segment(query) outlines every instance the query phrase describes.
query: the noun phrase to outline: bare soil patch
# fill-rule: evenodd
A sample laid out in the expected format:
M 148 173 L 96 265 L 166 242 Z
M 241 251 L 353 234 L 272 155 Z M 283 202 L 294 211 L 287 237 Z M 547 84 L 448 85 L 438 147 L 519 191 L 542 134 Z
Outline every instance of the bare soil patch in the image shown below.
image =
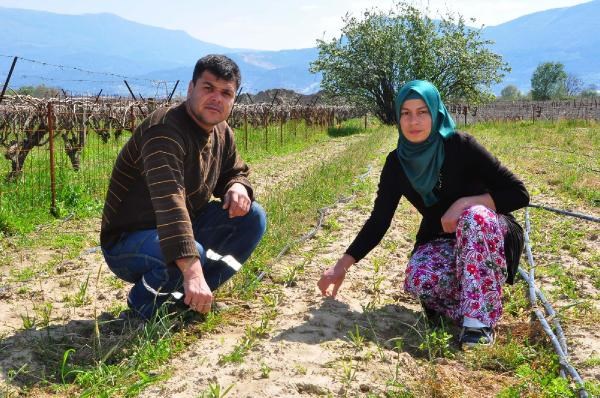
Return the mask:
M 419 348 L 427 331 L 423 314 L 417 301 L 402 292 L 404 272 L 419 220 L 418 214 L 403 201 L 383 242 L 350 272 L 336 300 L 321 297 L 316 285 L 321 272 L 343 253 L 369 215 L 381 164 L 374 164 L 369 177 L 371 189 L 345 203 L 339 203 L 327 213 L 324 227 L 315 237 L 296 248 L 275 266 L 259 291 L 256 300 L 247 302 L 227 298 L 221 311 L 225 320 L 216 330 L 204 335 L 156 373 L 166 372 L 170 377 L 144 390 L 143 397 L 197 397 L 211 385 L 232 386 L 229 397 L 381 396 L 386 393 L 408 391 L 418 397 L 492 397 L 518 380 L 509 373 L 472 368 L 458 351 L 455 358 L 429 359 L 426 351 Z M 8 243 L 2 245 L 2 254 L 10 259 L 0 266 L 0 393 L 18 390 L 23 383 L 34 384 L 37 378 L 56 373 L 58 369 L 46 367 L 50 363 L 58 363 L 65 347 L 85 341 L 101 330 L 101 344 L 109 349 L 123 339 L 122 328 L 111 329 L 111 323 L 102 324 L 103 319 L 112 320 L 123 306 L 129 286 L 116 280 L 106 267 L 100 253 L 93 249 L 99 229 L 98 220 L 71 220 L 60 225 L 60 229 L 88 235 L 88 248 L 74 258 L 65 259 L 68 248 L 16 248 Z M 292 184 L 325 156 L 333 156 L 359 137 L 353 136 L 320 144 L 301 153 L 268 160 L 254 167 L 252 176 L 258 198 L 271 190 Z M 600 346 L 600 333 L 594 322 L 570 321 L 567 311 L 574 303 L 566 299 L 557 301 L 557 309 L 566 308 L 564 323 L 573 362 L 585 380 L 600 380 Z M 243 338 L 247 327 L 258 324 L 268 309 L 260 295 L 277 295 L 276 316 L 270 321 L 269 327 L 240 363 L 222 361 Z M 599 237 L 594 225 L 582 224 L 586 255 L 578 259 L 565 251 L 557 257 L 574 269 L 589 269 L 599 257 Z M 508 333 L 545 339 L 526 316 L 517 318 L 507 316 L 500 325 L 500 345 Z M 584 277 L 580 284 L 597 309 L 600 290 L 592 278 Z M 290 268 L 298 271 L 293 283 L 285 285 L 282 281 Z M 538 282 L 542 289 L 552 291 L 554 279 L 546 278 Z M 50 393 L 35 388 L 31 393 L 21 390 L 26 396 L 44 396 Z M 551 261 L 556 256 L 539 253 L 539 263 Z M 9 382 L 20 368 L 22 372 L 21 383 Z M 48 346 L 54 347 L 55 358 L 41 358 L 40 353 L 49 356 Z M 54 395 L 71 396 L 67 390 Z M 545 203 L 554 204 L 551 198 L 543 198 Z M 23 277 L 30 268 L 33 274 L 27 278 Z M 77 355 L 89 355 L 83 348 Z M 449 328 L 456 336 L 457 328 Z

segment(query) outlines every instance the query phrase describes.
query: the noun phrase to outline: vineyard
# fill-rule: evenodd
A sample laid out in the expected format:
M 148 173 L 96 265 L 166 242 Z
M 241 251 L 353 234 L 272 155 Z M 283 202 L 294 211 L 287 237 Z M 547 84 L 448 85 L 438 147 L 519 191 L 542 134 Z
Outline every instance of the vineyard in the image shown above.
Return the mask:
M 138 122 L 152 110 L 170 103 L 94 97 L 44 100 L 12 95 L 0 104 L 0 143 L 3 153 L 0 188 L 0 396 L 119 397 L 309 397 L 583 397 L 571 378 L 562 378 L 560 362 L 528 303 L 528 287 L 523 279 L 505 289 L 505 315 L 499 326 L 499 341 L 492 349 L 461 352 L 454 338 L 458 332 L 454 325 L 430 326 L 418 301 L 402 292 L 402 280 L 420 217 L 403 199 L 383 243 L 350 272 L 337 300 L 321 298 L 316 285 L 320 273 L 343 253 L 369 215 L 385 155 L 396 146 L 397 131 L 350 107 L 302 104 L 236 104 L 228 122 L 234 127 L 238 149 L 252 168 L 251 181 L 269 219 L 267 234 L 248 263 L 232 281 L 216 292 L 216 308 L 204 318 L 188 312 L 179 315 L 165 314 L 146 324 L 118 319 L 130 285 L 112 276 L 98 250 L 99 216 L 112 162 Z M 456 119 L 524 180 L 534 202 L 598 217 L 600 202 L 600 129 L 597 105 L 570 101 L 558 103 L 498 103 L 487 107 L 455 104 L 449 107 Z M 600 395 L 600 295 L 600 239 L 597 224 L 530 208 L 531 238 L 538 287 L 552 304 L 564 330 L 570 363 L 579 371 L 590 397 Z M 524 210 L 514 215 L 524 222 Z M 522 269 L 530 268 L 523 257 Z
M 581 99 L 546 101 L 497 101 L 487 104 L 476 105 L 455 103 L 449 105 L 449 110 L 457 122 L 464 124 L 472 123 L 496 121 L 533 121 L 584 120 L 600 120 L 600 101 L 594 97 L 590 99 Z
M 10 205 L 18 202 L 20 211 L 45 209 L 57 215 L 60 205 L 74 195 L 85 195 L 98 199 L 103 195 L 114 158 L 139 121 L 156 108 L 171 105 L 171 101 L 150 99 L 134 101 L 121 98 L 81 97 L 45 100 L 27 96 L 6 96 L 0 107 L 0 149 L 5 160 L 0 167 L 0 225 L 7 223 L 1 219 L 16 209 Z M 285 104 L 277 101 L 277 92 L 270 103 L 237 104 L 227 122 L 238 132 L 238 145 L 244 154 L 259 151 L 269 152 L 269 147 L 283 146 L 286 141 L 306 140 L 313 130 L 340 125 L 345 120 L 364 116 L 364 111 L 348 106 L 329 106 L 310 104 Z M 463 124 L 496 121 L 554 121 L 567 119 L 586 120 L 600 120 L 600 108 L 597 99 L 585 100 L 534 102 L 529 101 L 497 102 L 485 105 L 451 104 L 449 110 L 457 121 Z M 85 192 L 73 192 L 73 183 L 85 185 Z
M 173 104 L 167 101 L 130 101 L 123 99 L 75 98 L 44 100 L 26 96 L 6 97 L 0 108 L 0 147 L 6 160 L 0 170 L 3 175 L 0 184 L 0 216 L 17 210 L 13 205 L 18 204 L 18 211 L 43 210 L 58 214 L 60 205 L 65 205 L 73 195 L 83 195 L 102 200 L 116 155 L 135 127 L 144 117 L 157 108 Z M 238 133 L 238 144 L 242 154 L 268 153 L 270 149 L 284 146 L 290 142 L 309 141 L 314 132 L 331 127 L 360 114 L 355 108 L 340 106 L 246 104 L 236 106 L 229 119 L 230 124 Z M 84 192 L 73 192 L 74 187 L 83 187 Z

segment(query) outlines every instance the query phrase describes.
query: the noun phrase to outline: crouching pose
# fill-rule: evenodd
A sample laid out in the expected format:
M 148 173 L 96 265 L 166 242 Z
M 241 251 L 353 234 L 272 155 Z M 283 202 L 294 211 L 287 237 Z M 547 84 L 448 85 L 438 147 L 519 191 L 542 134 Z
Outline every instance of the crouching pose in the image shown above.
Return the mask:
M 241 77 L 238 66 L 229 58 L 219 55 L 209 55 L 198 60 L 188 87 L 186 102 L 170 108 L 160 108 L 148 116 L 136 129 L 119 154 L 111 176 L 102 217 L 101 246 L 106 262 L 113 273 L 122 279 L 134 284 L 127 298 L 128 306 L 140 316 L 148 320 L 169 297 L 180 298 L 193 310 L 204 314 L 210 310 L 214 290 L 236 273 L 255 248 L 265 232 L 266 218 L 264 210 L 253 199 L 253 192 L 248 179 L 249 168 L 238 155 L 232 130 L 225 121 L 231 112 Z M 213 195 L 221 201 L 210 201 Z
M 460 340 L 461 345 L 490 344 L 494 342 L 494 328 L 502 314 L 502 287 L 505 282 L 512 283 L 523 247 L 523 230 L 509 213 L 528 204 L 529 196 L 524 184 L 471 136 L 455 130 L 455 123 L 447 111 L 435 86 L 428 82 L 419 80 L 407 83 L 397 94 L 395 104 L 399 130 L 398 146 L 388 156 L 381 174 L 377 195 L 371 215 L 353 242 L 335 265 L 324 271 L 318 283 L 322 294 L 335 296 L 349 268 L 364 257 L 381 241 L 390 224 L 401 197 L 405 196 L 423 217 L 416 238 L 416 242 L 407 268 L 404 289 L 421 300 L 428 313 L 436 312 L 445 315 L 462 325 Z

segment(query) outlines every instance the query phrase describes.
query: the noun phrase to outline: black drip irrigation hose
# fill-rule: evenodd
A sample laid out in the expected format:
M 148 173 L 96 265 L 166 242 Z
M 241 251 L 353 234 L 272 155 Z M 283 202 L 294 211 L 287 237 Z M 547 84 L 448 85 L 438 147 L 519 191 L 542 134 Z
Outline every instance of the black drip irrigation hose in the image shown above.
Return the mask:
M 537 208 L 553 212 L 558 214 L 565 215 L 590 221 L 600 223 L 600 218 L 584 214 L 573 212 L 557 209 L 548 206 L 537 204 L 531 203 L 527 206 L 534 208 Z
M 274 262 L 278 260 L 286 254 L 290 250 L 292 246 L 302 243 L 314 237 L 318 231 L 321 227 L 325 216 L 328 210 L 332 209 L 332 208 L 341 203 L 347 203 L 351 201 L 355 196 L 354 194 L 348 196 L 339 198 L 337 201 L 330 205 L 319 209 L 317 211 L 319 217 L 318 218 L 316 226 L 310 231 L 298 239 L 294 241 L 287 244 L 278 254 L 274 259 Z M 356 178 L 362 182 L 369 174 L 371 172 L 372 166 L 370 165 L 367 171 Z M 266 275 L 266 271 L 262 271 L 257 277 L 257 281 L 261 281 Z
M 525 220 L 526 228 L 524 229 L 525 241 L 525 247 L 527 255 L 527 261 L 530 267 L 529 273 L 519 266 L 518 272 L 528 284 L 529 288 L 529 294 L 532 310 L 540 322 L 544 330 L 550 339 L 555 351 L 559 357 L 559 362 L 561 366 L 561 376 L 566 378 L 565 371 L 570 375 L 575 382 L 577 386 L 580 398 L 588 398 L 589 396 L 584 386 L 584 383 L 577 371 L 569 362 L 567 345 L 563 330 L 559 322 L 559 318 L 551 305 L 546 299 L 542 292 L 535 286 L 534 273 L 535 265 L 532 253 L 529 236 L 530 226 L 528 209 L 526 207 L 525 212 Z M 539 298 L 549 318 L 551 319 L 557 333 L 553 331 L 544 315 L 537 304 Z
M 560 373 L 562 377 L 566 378 L 565 371 L 570 375 L 577 385 L 580 398 L 590 397 L 585 389 L 584 383 L 577 371 L 569 362 L 566 338 L 557 314 L 540 289 L 536 287 L 534 276 L 535 265 L 531 248 L 529 234 L 530 228 L 529 211 L 525 208 L 525 227 L 524 231 L 527 260 L 530 267 L 529 272 L 525 271 L 522 267 L 517 268 L 519 273 L 529 286 L 529 297 L 533 312 L 540 322 L 542 327 L 550 339 L 555 351 L 559 357 L 559 363 L 561 367 Z M 298 239 L 289 243 L 279 252 L 274 261 L 278 260 L 290 250 L 292 246 L 306 241 L 314 237 L 322 225 L 325 216 L 328 210 L 341 203 L 347 203 L 353 199 L 355 194 L 338 199 L 331 205 L 318 209 L 318 218 L 316 226 L 310 231 Z M 537 208 L 589 221 L 600 223 L 600 218 L 587 215 L 553 208 L 548 206 L 531 203 L 527 207 Z M 370 165 L 367 171 L 356 178 L 362 182 L 371 172 L 372 167 Z M 100 245 L 86 250 L 84 254 L 90 254 L 100 251 Z M 263 270 L 257 277 L 256 281 L 261 281 L 267 274 Z M 537 304 L 538 299 L 544 308 L 548 319 L 544 315 Z M 551 320 L 556 332 L 554 333 L 547 320 Z
M 559 357 L 559 363 L 561 367 L 560 373 L 561 377 L 566 378 L 567 372 L 575 382 L 577 387 L 580 398 L 590 398 L 585 388 L 584 382 L 576 370 L 570 363 L 568 357 L 568 350 L 566 338 L 557 314 L 540 289 L 536 287 L 534 277 L 535 266 L 529 238 L 530 225 L 528 208 L 525 208 L 526 226 L 524 231 L 525 239 L 525 247 L 527 254 L 527 260 L 530 266 L 529 273 L 521 267 L 518 268 L 519 273 L 528 284 L 529 288 L 529 296 L 533 312 L 540 322 L 542 327 L 550 339 L 555 351 Z M 333 204 L 322 208 L 318 210 L 319 217 L 316 226 L 310 231 L 297 240 L 286 245 L 274 259 L 277 260 L 287 253 L 293 245 L 303 242 L 314 237 L 321 226 L 326 212 L 339 203 L 348 203 L 355 195 L 341 198 Z M 530 204 L 529 207 L 539 208 L 561 214 L 596 222 L 600 222 L 600 219 L 590 216 L 561 210 L 541 205 L 534 204 Z M 548 318 L 547 320 L 544 315 L 537 304 L 538 298 L 544 308 Z M 261 281 L 267 273 L 264 271 L 257 276 L 257 281 Z M 361 181 L 370 173 L 371 167 L 367 172 L 357 178 Z M 555 333 L 548 323 L 548 319 L 550 319 L 556 331 Z
M 340 198 L 333 204 L 329 206 L 324 207 L 317 210 L 319 217 L 316 226 L 310 231 L 298 239 L 294 241 L 287 244 L 278 254 L 273 261 L 277 261 L 282 257 L 290 250 L 292 246 L 302 243 L 314 237 L 322 225 L 326 212 L 332 208 L 336 205 L 340 203 L 346 203 L 353 199 L 354 195 L 349 196 Z M 263 270 L 257 277 L 258 282 L 262 280 L 267 273 Z
M 569 362 L 566 338 L 557 314 L 542 292 L 535 284 L 535 266 L 529 236 L 530 227 L 529 212 L 527 207 L 525 213 L 525 248 L 527 256 L 527 261 L 530 267 L 529 272 L 525 271 L 522 267 L 517 268 L 519 273 L 529 286 L 529 297 L 533 312 L 540 322 L 542 327 L 550 339 L 555 351 L 559 357 L 559 363 L 561 367 L 560 373 L 561 377 L 566 378 L 566 372 L 573 379 L 577 386 L 580 398 L 590 397 L 585 389 L 584 383 L 577 371 Z M 321 227 L 326 213 L 336 205 L 342 203 L 347 203 L 353 199 L 355 194 L 339 199 L 331 205 L 318 209 L 318 218 L 316 226 L 310 231 L 298 239 L 289 243 L 279 252 L 274 261 L 280 260 L 294 245 L 302 243 L 313 238 Z M 600 223 L 600 218 L 584 214 L 562 210 L 539 204 L 530 203 L 528 207 L 541 209 L 563 215 Z M 370 173 L 372 168 L 370 165 L 368 171 L 356 178 L 362 182 Z M 266 275 L 266 271 L 262 271 L 257 277 L 256 281 L 260 282 Z M 86 255 L 99 251 L 100 247 L 95 247 L 87 250 Z M 548 317 L 547 319 L 538 306 L 538 299 L 542 305 Z M 549 326 L 548 319 L 552 321 L 555 331 Z

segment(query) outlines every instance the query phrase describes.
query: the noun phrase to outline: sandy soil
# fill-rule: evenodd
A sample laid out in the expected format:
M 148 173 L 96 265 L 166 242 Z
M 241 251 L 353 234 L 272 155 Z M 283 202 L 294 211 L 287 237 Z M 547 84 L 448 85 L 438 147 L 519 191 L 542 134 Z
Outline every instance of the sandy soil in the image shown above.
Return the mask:
M 286 397 L 327 395 L 342 396 L 362 396 L 368 393 L 381 394 L 388 388 L 386 384 L 395 380 L 428 397 L 428 386 L 418 386 L 423 381 L 434 384 L 430 374 L 435 374 L 443 385 L 454 385 L 454 392 L 467 396 L 484 396 L 490 391 L 474 384 L 460 386 L 460 370 L 455 368 L 456 362 L 445 360 L 432 364 L 432 370 L 425 364 L 424 353 L 417 349 L 424 326 L 420 304 L 400 291 L 405 263 L 412 244 L 409 236 L 399 228 L 400 220 L 415 217 L 407 211 L 399 212 L 392 228 L 386 239 L 390 242 L 400 242 L 398 251 L 379 246 L 349 274 L 336 300 L 322 297 L 315 284 L 324 267 L 331 265 L 345 249 L 368 215 L 368 205 L 358 206 L 352 202 L 336 206 L 327 217 L 345 227 L 338 230 L 324 229 L 312 240 L 281 261 L 271 278 L 279 280 L 277 273 L 291 266 L 303 270 L 294 286 L 281 286 L 278 313 L 267 336 L 261 339 L 241 364 L 219 364 L 219 358 L 230 353 L 243 334 L 243 328 L 239 327 L 216 333 L 200 340 L 183 355 L 172 362 L 173 376 L 168 382 L 150 388 L 141 396 L 148 397 L 168 396 L 177 397 L 195 397 L 210 383 L 217 383 L 223 387 L 233 386 L 229 394 L 235 397 Z M 348 335 L 357 328 L 366 341 L 358 348 Z M 255 324 L 260 317 L 261 311 L 260 307 L 252 309 L 248 315 L 250 324 Z M 394 340 L 403 338 L 404 352 L 394 352 Z M 374 280 L 383 277 L 378 293 L 373 287 Z M 475 372 L 480 379 L 498 376 Z M 380 263 L 380 272 L 375 274 L 373 260 Z M 262 370 L 269 368 L 268 375 Z
M 379 395 L 408 388 L 418 397 L 490 397 L 516 381 L 504 373 L 466 368 L 461 358 L 428 360 L 426 352 L 419 349 L 426 327 L 419 303 L 402 292 L 403 274 L 419 217 L 408 205 L 402 203 L 383 242 L 350 272 L 336 300 L 321 297 L 315 285 L 322 270 L 333 263 L 349 244 L 369 214 L 374 193 L 370 192 L 334 206 L 326 215 L 324 228 L 274 266 L 258 295 L 277 296 L 276 314 L 270 319 L 266 334 L 261 335 L 241 363 L 221 362 L 242 341 L 247 327 L 259 325 L 269 308 L 260 298 L 247 303 L 226 299 L 221 311 L 228 320 L 212 332 L 204 335 L 159 371 L 168 371 L 169 378 L 146 389 L 142 397 L 198 397 L 211 386 L 231 387 L 228 397 L 358 396 Z M 92 248 L 71 261 L 60 260 L 66 249 L 15 251 L 5 244 L 2 255 L 10 259 L 10 266 L 0 266 L 0 395 L 19 389 L 6 381 L 17 374 L 23 382 L 34 383 L 37 377 L 58 371 L 44 368 L 49 360 L 41 360 L 40 355 L 61 357 L 65 347 L 86 340 L 96 332 L 96 317 L 111 319 L 107 312 L 123 305 L 128 286 L 119 284 L 108 271 L 100 254 Z M 328 156 L 340 151 L 357 136 L 332 141 L 331 146 L 318 145 L 302 153 L 268 160 L 254 167 L 253 180 L 259 197 L 268 190 L 291 184 L 322 156 L 326 149 Z M 600 380 L 600 365 L 578 366 L 588 359 L 600 357 L 600 332 L 595 325 L 575 325 L 567 322 L 565 326 L 573 362 L 584 378 Z M 75 233 L 97 234 L 99 226 L 93 221 L 64 223 L 61 228 L 71 229 Z M 500 325 L 500 335 L 510 329 L 531 331 L 527 321 L 506 318 Z M 589 232 L 583 245 L 597 258 L 599 239 Z M 295 283 L 285 286 L 280 280 L 291 267 L 298 271 Z M 107 333 L 100 342 L 108 349 L 119 341 L 119 336 Z M 375 186 L 381 164 L 376 163 L 368 177 Z M 597 300 L 599 290 L 587 282 L 586 293 Z M 35 270 L 30 278 L 17 281 L 19 272 L 28 269 Z M 363 340 L 359 345 L 352 337 L 358 331 Z M 28 320 L 37 322 L 31 329 L 23 330 Z M 47 392 L 34 390 L 30 396 L 44 396 Z M 396 342 L 402 342 L 402 349 L 395 350 Z M 566 262 L 577 261 L 564 254 Z M 564 306 L 572 304 L 566 300 L 557 304 Z

